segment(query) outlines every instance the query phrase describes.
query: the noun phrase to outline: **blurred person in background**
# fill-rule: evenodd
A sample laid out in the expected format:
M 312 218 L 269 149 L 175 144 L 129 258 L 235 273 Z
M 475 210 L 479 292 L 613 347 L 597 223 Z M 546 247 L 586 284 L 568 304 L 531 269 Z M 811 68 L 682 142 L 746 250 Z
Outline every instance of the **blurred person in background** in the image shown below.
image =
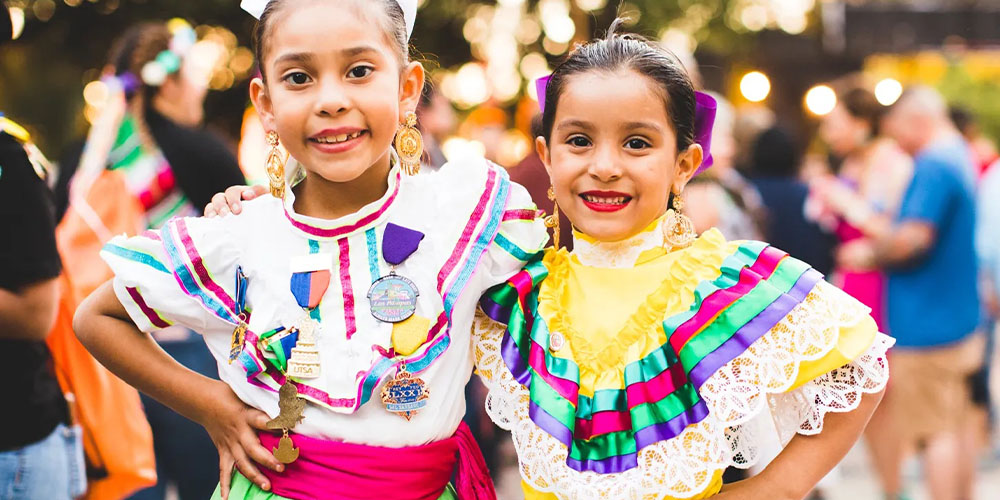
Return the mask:
M 1000 157 L 995 143 L 983 133 L 974 115 L 965 108 L 954 106 L 950 108 L 949 115 L 953 123 L 968 144 L 977 176 L 985 174 L 988 168 Z
M 980 319 L 977 259 L 974 238 L 976 213 L 973 195 L 973 169 L 967 146 L 949 119 L 947 106 L 940 94 L 930 88 L 916 87 L 907 90 L 891 109 L 884 122 L 885 132 L 914 158 L 913 176 L 895 216 L 871 210 L 853 216 L 855 223 L 869 238 L 850 242 L 838 252 L 838 264 L 852 269 L 881 268 L 888 271 L 888 326 L 897 341 L 891 365 L 893 386 L 883 403 L 889 414 L 898 439 L 896 453 L 909 449 L 922 450 L 930 496 L 935 500 L 963 500 L 971 498 L 977 452 L 964 448 L 973 404 L 970 377 L 982 364 L 984 337 L 976 334 Z M 888 495 L 899 495 L 900 491 L 888 491 Z
M 0 417 L 0 498 L 15 500 L 48 499 L 69 499 L 81 495 L 85 486 L 83 452 L 78 429 L 71 427 L 69 409 L 52 367 L 52 357 L 45 340 L 55 323 L 59 291 L 57 278 L 62 270 L 56 245 L 54 210 L 51 193 L 46 183 L 46 163 L 31 145 L 29 133 L 0 113 L 0 232 L 3 236 L 0 246 L 0 368 L 4 381 L 3 403 L 5 408 Z M 12 23 L 6 4 L 0 1 L 0 48 L 13 37 Z
M 71 149 L 64 158 L 56 194 L 66 214 L 59 228 L 60 248 L 71 280 L 82 298 L 112 275 L 97 253 L 114 234 L 134 234 L 158 227 L 173 217 L 199 214 L 195 207 L 207 204 L 215 192 L 246 182 L 232 152 L 218 137 L 196 127 L 201 123 L 208 82 L 194 58 L 186 57 L 197 36 L 192 28 L 184 22 L 172 21 L 168 23 L 144 23 L 127 30 L 112 48 L 104 82 L 113 94 L 93 124 L 85 144 Z M 216 448 L 203 428 L 144 395 L 142 399 L 152 430 L 159 483 L 133 496 L 141 500 L 165 499 L 167 484 L 175 484 L 181 500 L 209 498 L 216 487 L 218 460 Z M 217 376 L 216 364 L 199 335 L 179 326 L 159 332 L 153 337 L 166 352 L 186 366 L 207 376 Z
M 811 182 L 811 195 L 823 217 L 830 216 L 837 236 L 842 244 L 867 238 L 852 218 L 860 213 L 867 213 L 868 207 L 884 214 L 895 214 L 912 174 L 912 160 L 891 140 L 880 135 L 880 126 L 885 110 L 871 91 L 861 87 L 849 87 L 840 91 L 835 109 L 825 116 L 820 128 L 820 135 L 831 151 L 841 162 L 838 175 L 821 177 Z M 901 491 L 899 472 L 901 456 L 896 450 L 897 440 L 889 413 L 880 407 L 873 416 L 865 432 L 865 437 L 884 491 L 896 493 Z M 885 320 L 886 278 L 882 270 L 869 268 L 859 269 L 838 265 L 832 277 L 834 283 L 872 309 L 872 315 L 882 332 L 888 332 Z
M 443 152 L 442 147 L 445 140 L 456 131 L 457 123 L 457 115 L 449 100 L 440 92 L 436 89 L 432 82 L 428 81 L 425 85 L 416 112 L 418 119 L 418 126 L 422 134 L 424 147 L 423 171 L 436 171 L 448 161 Z
M 737 154 L 734 127 L 735 114 L 732 105 L 721 96 L 713 93 L 717 106 L 712 133 L 712 155 L 714 159 L 713 168 L 693 180 L 683 194 L 697 233 L 700 234 L 713 227 L 718 228 L 727 239 L 738 240 L 762 240 L 760 227 L 766 217 L 762 199 L 757 189 L 737 171 L 734 164 Z
M 761 133 L 754 144 L 752 158 L 751 179 L 760 193 L 767 211 L 767 218 L 764 228 L 764 240 L 784 250 L 794 257 L 808 263 L 823 274 L 828 274 L 833 266 L 833 251 L 835 244 L 835 237 L 811 220 L 807 219 L 805 207 L 809 189 L 807 185 L 799 179 L 799 157 L 798 148 L 791 134 L 779 126 L 774 126 Z

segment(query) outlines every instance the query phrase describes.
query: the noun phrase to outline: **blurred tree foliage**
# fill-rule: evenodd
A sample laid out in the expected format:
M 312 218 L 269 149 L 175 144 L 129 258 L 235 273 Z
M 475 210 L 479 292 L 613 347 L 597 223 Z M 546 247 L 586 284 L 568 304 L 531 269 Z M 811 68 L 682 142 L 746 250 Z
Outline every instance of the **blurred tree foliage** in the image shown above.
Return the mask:
M 136 22 L 183 17 L 195 24 L 224 26 L 236 34 L 242 45 L 249 46 L 253 19 L 239 9 L 239 0 L 5 0 L 10 6 L 22 8 L 26 15 L 25 30 L 19 39 L 0 48 L 0 109 L 29 126 L 34 132 L 41 147 L 56 159 L 66 145 L 86 132 L 87 124 L 82 115 L 84 85 L 97 77 L 114 38 Z M 576 40 L 585 40 L 596 34 L 602 34 L 620 13 L 633 18 L 626 29 L 656 38 L 661 30 L 676 23 L 695 23 L 694 35 L 703 47 L 716 53 L 731 54 L 749 50 L 745 34 L 731 28 L 730 6 L 738 0 L 631 0 L 627 2 L 609 0 L 604 8 L 591 12 L 582 12 L 573 1 L 573 16 L 578 25 Z M 431 69 L 455 66 L 471 59 L 470 47 L 463 37 L 462 30 L 469 9 L 496 1 L 427 0 L 421 11 L 412 42 L 418 53 Z M 209 126 L 232 138 L 237 137 L 243 108 L 246 104 L 246 82 L 237 82 L 230 90 L 210 93 L 206 113 Z M 539 0 L 527 0 L 529 9 L 535 9 Z

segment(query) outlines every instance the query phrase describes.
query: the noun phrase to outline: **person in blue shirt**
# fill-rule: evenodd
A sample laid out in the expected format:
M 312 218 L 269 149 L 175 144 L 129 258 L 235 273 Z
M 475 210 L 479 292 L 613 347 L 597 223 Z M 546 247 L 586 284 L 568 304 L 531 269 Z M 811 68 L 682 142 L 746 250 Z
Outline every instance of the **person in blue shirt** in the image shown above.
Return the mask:
M 971 497 L 975 453 L 963 449 L 963 434 L 972 406 L 970 376 L 983 362 L 984 337 L 976 334 L 981 319 L 978 289 L 978 263 L 975 243 L 976 209 L 974 194 L 974 169 L 966 144 L 950 122 L 947 107 L 939 93 L 926 87 L 910 88 L 889 111 L 883 127 L 914 160 L 914 174 L 895 219 L 878 215 L 859 202 L 856 210 L 869 213 L 858 217 L 872 242 L 844 245 L 837 258 L 843 265 L 880 267 L 888 271 L 888 328 L 897 341 L 891 364 L 893 384 L 885 399 L 898 446 L 897 456 L 905 449 L 922 449 L 925 455 L 925 474 L 933 500 L 957 500 Z M 887 487 L 888 498 L 899 496 L 898 483 Z

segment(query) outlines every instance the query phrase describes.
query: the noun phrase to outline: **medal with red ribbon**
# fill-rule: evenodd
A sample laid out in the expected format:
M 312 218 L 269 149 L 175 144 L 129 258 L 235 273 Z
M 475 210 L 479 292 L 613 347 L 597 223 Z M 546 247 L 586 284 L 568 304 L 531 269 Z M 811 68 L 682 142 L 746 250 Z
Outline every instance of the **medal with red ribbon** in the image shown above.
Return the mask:
M 321 326 L 310 314 L 320 303 L 330 283 L 332 258 L 329 254 L 317 254 L 294 258 L 292 262 L 292 274 L 290 282 L 290 289 L 297 303 L 306 313 L 291 330 L 297 335 L 297 340 L 287 364 L 287 376 L 303 379 L 317 378 L 320 374 L 320 356 L 315 342 Z

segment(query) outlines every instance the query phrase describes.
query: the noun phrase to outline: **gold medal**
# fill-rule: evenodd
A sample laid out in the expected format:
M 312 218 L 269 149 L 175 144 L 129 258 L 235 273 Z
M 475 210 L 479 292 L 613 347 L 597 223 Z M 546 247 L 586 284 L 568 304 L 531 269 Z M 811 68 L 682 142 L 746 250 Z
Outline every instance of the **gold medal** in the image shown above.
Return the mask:
M 294 328 L 299 334 L 295 347 L 291 349 L 291 357 L 288 362 L 286 376 L 302 379 L 312 379 L 320 376 L 320 354 L 316 345 L 315 332 L 318 326 L 316 321 L 308 317 L 301 321 L 299 326 Z
M 272 449 L 273 456 L 282 463 L 287 464 L 294 462 L 299 457 L 299 450 L 295 448 L 288 431 L 303 420 L 306 401 L 298 397 L 297 387 L 287 378 L 279 390 L 279 415 L 266 423 L 267 429 L 282 430 L 283 434 L 278 447 Z
M 248 326 L 241 314 L 240 320 L 232 335 L 231 346 L 228 360 L 230 365 L 237 359 L 242 352 Z
M 289 435 L 287 430 L 283 430 L 283 435 L 279 442 L 278 447 L 272 449 L 273 456 L 282 464 L 292 464 L 299 456 L 300 449 L 294 447 L 294 444 Z
M 384 386 L 381 392 L 381 398 L 388 411 L 398 414 L 408 421 L 421 410 L 427 406 L 429 398 L 429 392 L 424 381 L 410 373 L 406 370 L 405 365 L 401 365 L 395 377 Z

